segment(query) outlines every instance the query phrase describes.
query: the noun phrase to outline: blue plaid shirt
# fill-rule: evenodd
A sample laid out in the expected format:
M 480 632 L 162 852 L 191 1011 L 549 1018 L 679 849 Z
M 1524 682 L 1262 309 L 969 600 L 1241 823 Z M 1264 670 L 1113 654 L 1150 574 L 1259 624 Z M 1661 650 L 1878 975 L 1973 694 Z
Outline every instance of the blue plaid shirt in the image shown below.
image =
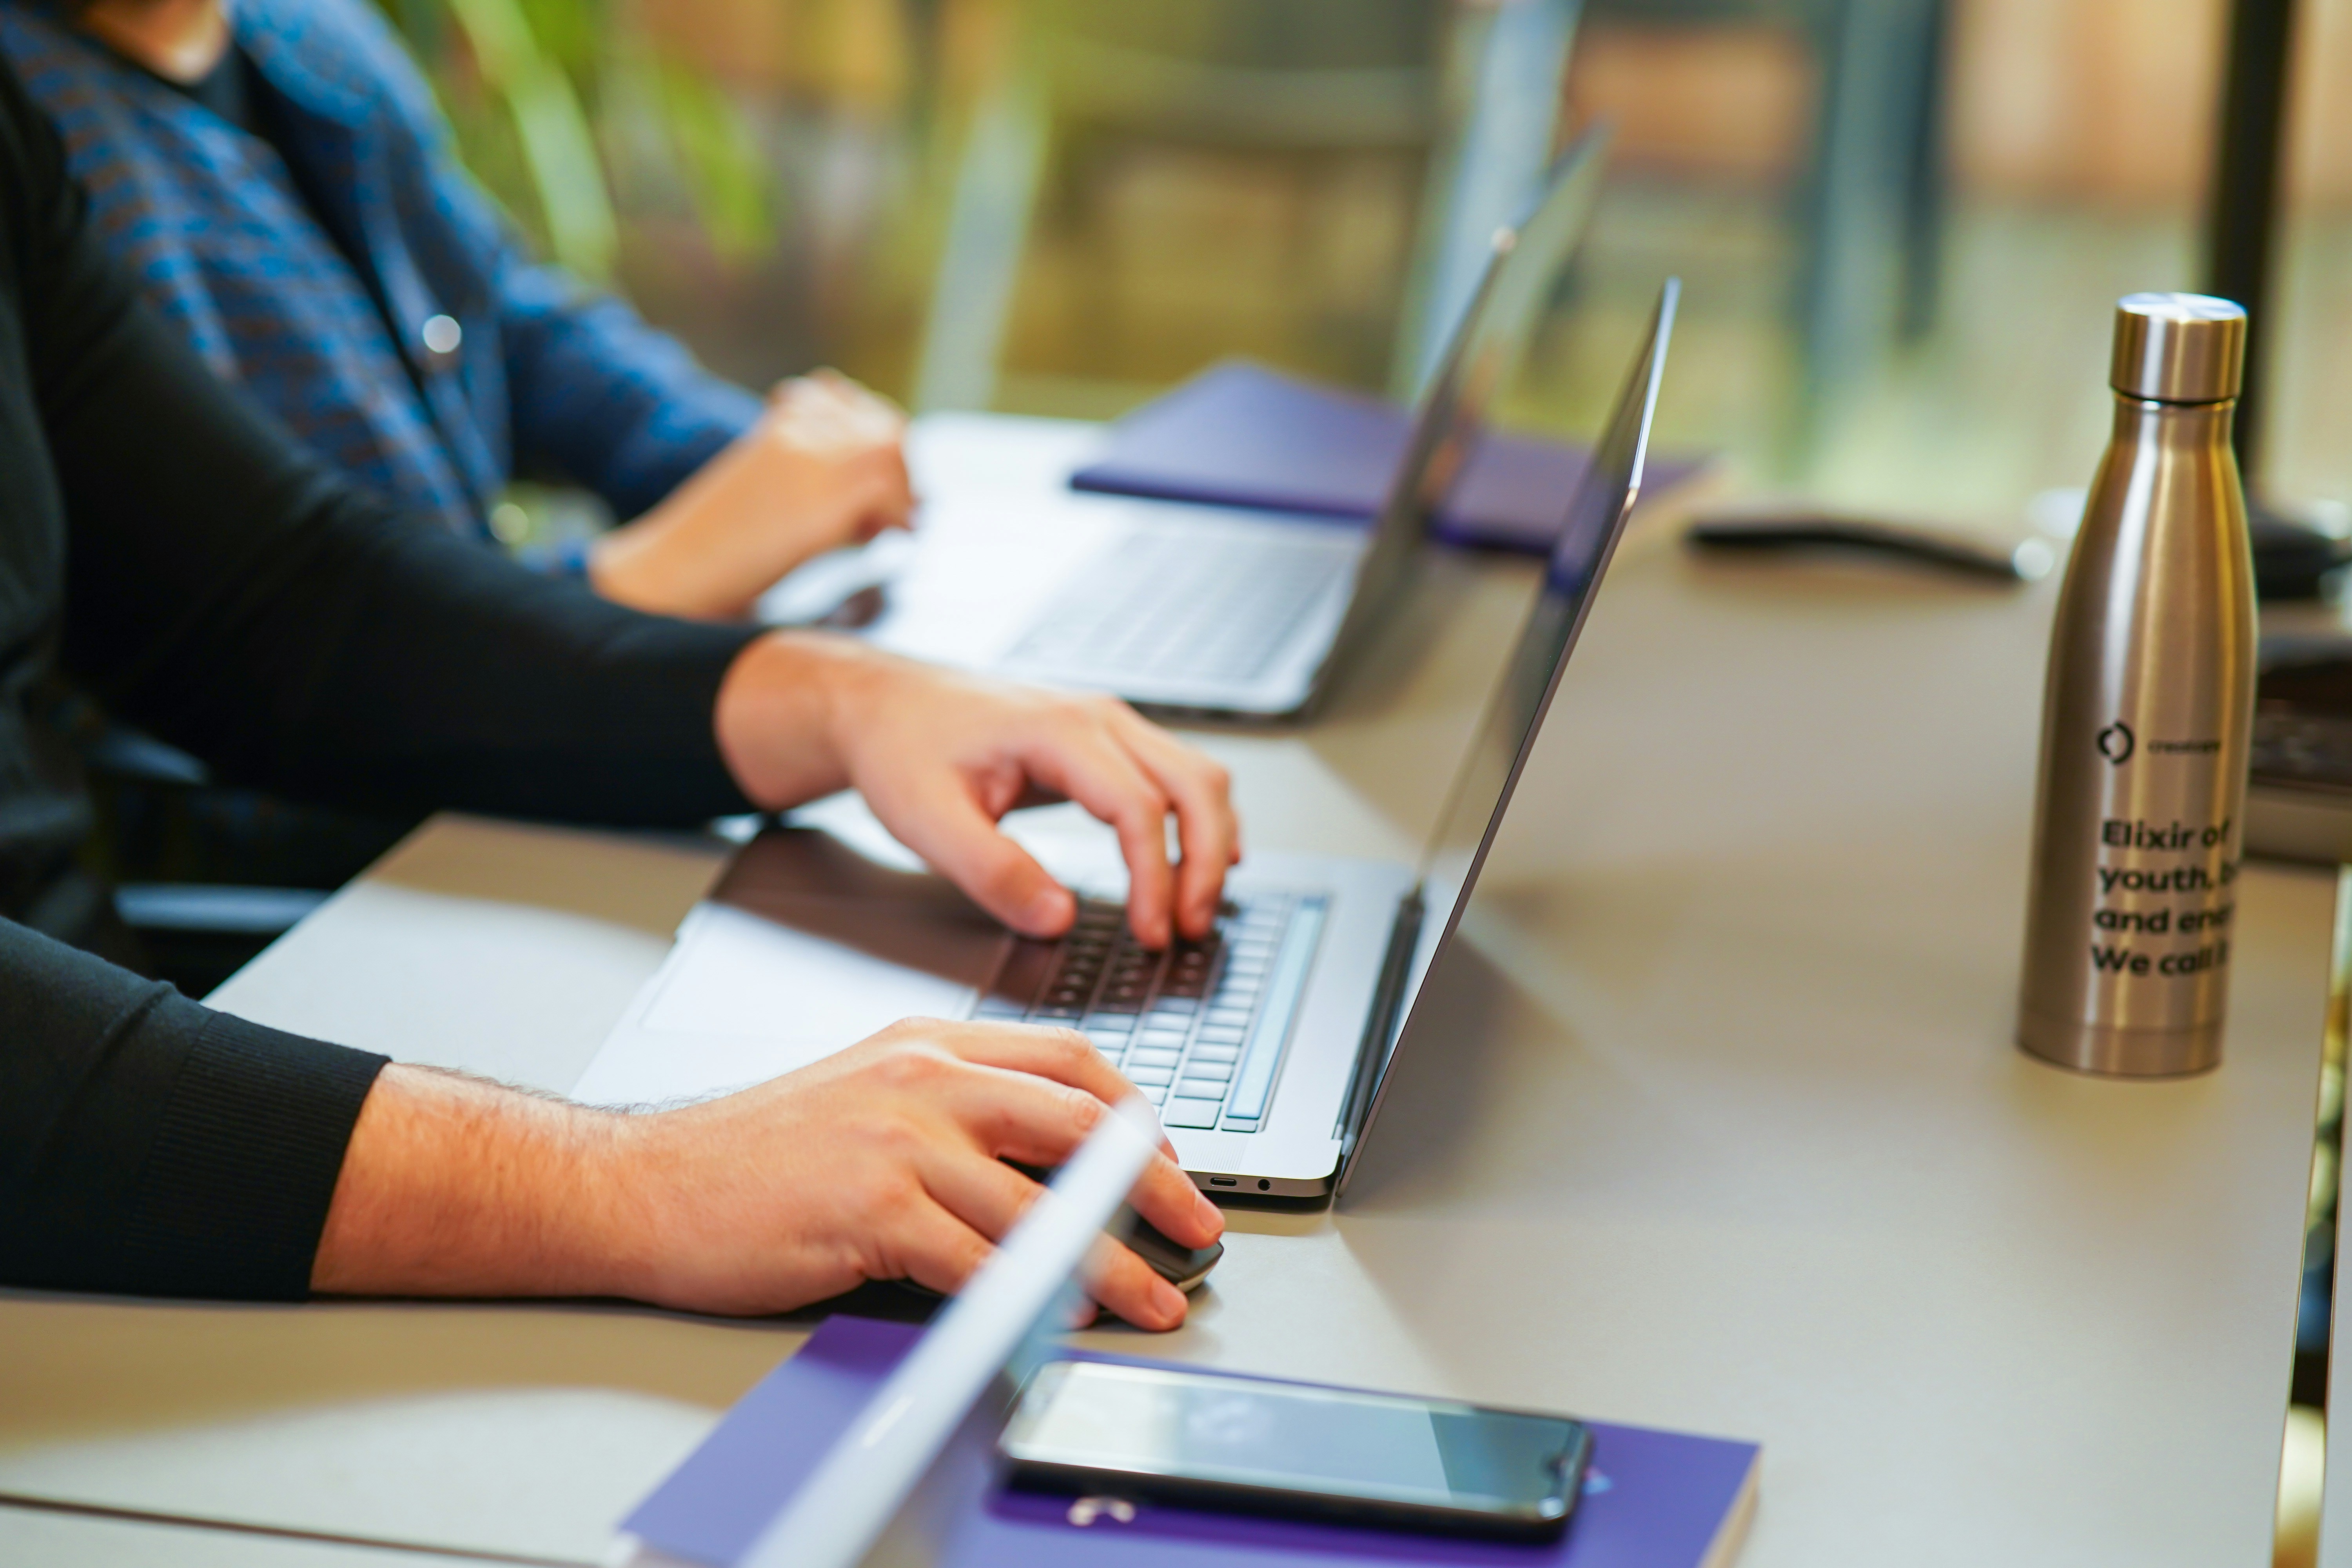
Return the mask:
M 487 514 L 515 468 L 556 473 L 597 492 L 625 519 L 653 505 L 757 416 L 757 398 L 699 370 L 679 344 L 646 326 L 627 307 L 525 257 L 495 207 L 454 162 L 446 126 L 400 42 L 364 0 L 235 0 L 235 39 L 285 107 L 287 156 L 303 164 L 307 186 L 341 207 L 328 217 L 356 247 L 385 308 L 307 205 L 278 152 L 73 31 L 57 13 L 19 0 L 0 0 L 0 46 L 64 137 L 72 172 L 89 193 L 96 228 L 215 370 L 247 387 L 315 451 L 379 493 L 466 532 L 487 533 Z M 446 315 L 462 329 L 453 353 L 428 346 L 425 323 Z

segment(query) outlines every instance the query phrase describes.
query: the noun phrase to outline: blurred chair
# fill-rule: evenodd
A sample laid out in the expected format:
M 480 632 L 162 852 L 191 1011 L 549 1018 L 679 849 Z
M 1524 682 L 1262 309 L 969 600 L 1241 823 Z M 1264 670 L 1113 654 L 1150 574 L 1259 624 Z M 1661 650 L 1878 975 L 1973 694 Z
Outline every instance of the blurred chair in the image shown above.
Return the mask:
M 217 986 L 396 841 L 412 824 L 300 805 L 217 784 L 201 761 L 84 707 L 68 716 L 68 732 L 77 743 L 99 817 L 90 849 L 114 888 L 115 911 L 138 940 L 142 970 L 198 998 Z
M 1418 372 L 1433 333 L 1465 294 L 1487 236 L 1528 198 L 1549 154 L 1575 0 L 1507 0 L 1498 5 L 1409 0 L 1032 0 L 1012 62 L 979 103 L 965 139 L 914 385 L 917 409 L 985 408 L 993 400 L 1018 282 L 1044 182 L 1089 146 L 1111 140 L 1293 155 L 1370 150 L 1424 154 L 1431 165 L 1418 259 L 1396 359 Z M 1449 85 L 1468 100 L 1461 116 L 1448 116 Z
M 137 936 L 147 955 L 152 974 L 174 984 L 184 994 L 201 999 L 331 896 L 323 890 L 210 884 L 131 883 L 115 889 L 116 913 Z

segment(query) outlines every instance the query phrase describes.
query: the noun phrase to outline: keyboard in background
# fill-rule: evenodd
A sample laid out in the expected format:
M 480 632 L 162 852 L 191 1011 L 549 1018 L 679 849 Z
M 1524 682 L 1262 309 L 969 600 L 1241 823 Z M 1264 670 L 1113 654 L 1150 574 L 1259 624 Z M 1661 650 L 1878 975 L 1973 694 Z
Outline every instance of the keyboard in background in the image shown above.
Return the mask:
M 1262 675 L 1315 608 L 1353 565 L 1355 554 L 1327 538 L 1193 541 L 1155 533 L 1099 556 L 1062 590 L 1007 657 L 1013 665 L 1059 666 L 1080 663 L 1108 678 L 1192 679 L 1246 681 Z

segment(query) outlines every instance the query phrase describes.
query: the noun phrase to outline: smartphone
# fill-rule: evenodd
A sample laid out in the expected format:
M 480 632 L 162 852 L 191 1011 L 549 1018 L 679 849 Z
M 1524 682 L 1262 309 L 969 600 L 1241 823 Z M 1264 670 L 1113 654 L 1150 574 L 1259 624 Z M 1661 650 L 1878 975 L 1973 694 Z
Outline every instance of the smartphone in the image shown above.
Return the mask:
M 1057 1360 L 1039 1368 L 1024 1389 L 999 1446 L 1015 1484 L 1413 1527 L 1527 1537 L 1556 1535 L 1571 1515 L 1590 1458 L 1592 1438 L 1586 1427 L 1571 1419 L 1446 1402 L 1318 1388 L 1215 1373 Z

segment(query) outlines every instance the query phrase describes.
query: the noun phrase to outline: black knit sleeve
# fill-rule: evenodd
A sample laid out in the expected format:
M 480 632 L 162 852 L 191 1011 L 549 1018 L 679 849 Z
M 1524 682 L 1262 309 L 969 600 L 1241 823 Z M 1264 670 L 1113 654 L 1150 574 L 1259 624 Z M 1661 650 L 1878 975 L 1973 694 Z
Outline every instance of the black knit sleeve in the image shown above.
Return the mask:
M 385 1058 L 275 1031 L 199 1006 L 176 992 L 14 924 L 0 921 L 0 1281 L 21 1286 L 226 1298 L 299 1299 L 308 1293 L 311 1264 L 353 1123 Z
M 119 706 L 236 776 L 353 804 L 446 805 L 620 822 L 685 822 L 744 805 L 716 750 L 711 714 L 723 673 L 753 633 L 636 616 L 513 567 L 477 546 L 388 516 L 297 452 L 283 434 L 210 374 L 95 249 L 52 133 L 0 64 L 0 910 L 31 923 L 64 877 L 82 810 L 68 768 L 35 742 L 31 707 L 60 662 Z M 302 1296 L 350 1137 L 383 1058 L 254 1026 L 0 918 L 0 1284 L 265 1299 Z
M 202 757 L 228 777 L 309 798 L 397 810 L 449 806 L 620 825 L 682 824 L 749 808 L 722 763 L 711 724 L 726 668 L 757 631 L 648 616 L 599 600 L 582 584 L 530 573 L 477 542 L 392 513 L 315 461 L 249 400 L 215 376 L 102 253 L 59 169 L 27 171 L 52 191 L 33 203 L 19 310 L 38 413 L 67 517 L 64 665 L 119 712 Z M 53 163 L 54 140 L 45 145 L 28 150 L 30 162 Z

